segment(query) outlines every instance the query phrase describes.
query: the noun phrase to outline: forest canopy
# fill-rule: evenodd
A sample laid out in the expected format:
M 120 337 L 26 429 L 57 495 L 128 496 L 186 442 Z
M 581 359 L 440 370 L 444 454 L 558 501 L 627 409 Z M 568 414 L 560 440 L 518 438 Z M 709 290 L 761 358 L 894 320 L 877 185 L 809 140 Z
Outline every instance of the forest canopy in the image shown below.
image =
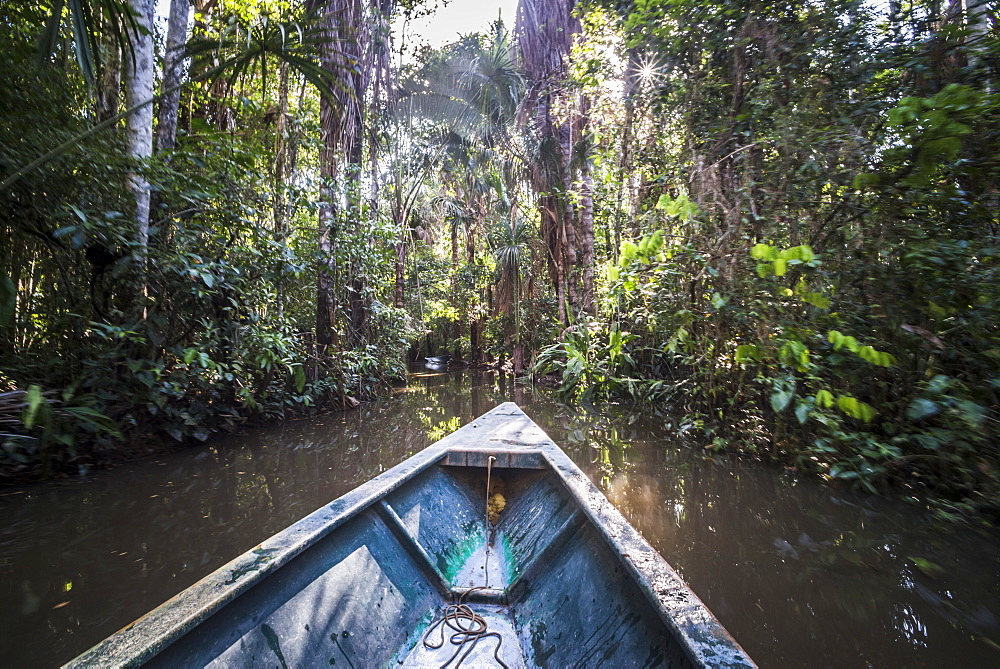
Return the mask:
M 406 36 L 406 18 L 433 12 L 433 2 L 171 0 L 166 21 L 156 21 L 152 0 L 13 0 L 0 6 L 0 104 L 5 122 L 0 127 L 0 471 L 9 481 L 78 470 L 142 450 L 155 439 L 197 440 L 248 421 L 310 414 L 377 397 L 417 359 L 437 355 L 529 376 L 573 402 L 652 405 L 707 448 L 778 460 L 801 471 L 878 490 L 888 485 L 945 500 L 954 514 L 1000 511 L 1000 238 L 1000 97 L 996 7 L 982 0 L 900 2 L 733 0 L 520 0 L 516 19 L 435 49 Z

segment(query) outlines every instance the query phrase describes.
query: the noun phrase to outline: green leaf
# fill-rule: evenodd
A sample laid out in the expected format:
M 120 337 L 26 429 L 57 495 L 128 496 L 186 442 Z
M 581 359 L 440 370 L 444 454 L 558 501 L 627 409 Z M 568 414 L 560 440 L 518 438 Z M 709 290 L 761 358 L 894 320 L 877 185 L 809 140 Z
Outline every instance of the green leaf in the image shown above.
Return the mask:
M 26 406 L 22 413 L 21 420 L 25 427 L 30 430 L 35 424 L 40 410 L 45 401 L 39 386 L 32 384 L 29 388 L 25 395 L 25 402 Z
M 88 423 L 94 427 L 104 431 L 119 439 L 124 439 L 119 427 L 115 421 L 106 415 L 90 407 L 65 407 L 65 412 L 73 416 L 83 423 Z
M 769 261 L 773 260 L 775 256 L 771 255 L 776 251 L 773 247 L 763 243 L 757 243 L 751 250 L 751 257 L 757 260 L 765 261 Z
M 912 556 L 907 556 L 907 559 L 911 561 L 918 569 L 926 575 L 932 577 L 937 577 L 942 575 L 946 572 L 942 567 L 926 559 Z
M 639 247 L 635 243 L 626 240 L 622 242 L 621 246 L 619 262 L 619 266 L 624 267 L 636 256 Z
M 925 398 L 915 398 L 906 409 L 905 415 L 908 420 L 914 421 L 918 421 L 940 413 L 941 408 L 937 403 Z
M 848 395 L 842 395 L 837 398 L 837 406 L 842 412 L 851 417 L 866 422 L 871 422 L 877 414 L 874 408 L 866 403 Z
M 825 389 L 822 389 L 816 392 L 815 400 L 817 405 L 823 408 L 829 408 L 833 407 L 835 400 L 833 394 L 829 391 Z
M 821 309 L 828 309 L 830 306 L 830 299 L 821 293 L 813 292 L 806 292 L 799 296 L 805 302 Z
M 663 232 L 658 230 L 653 233 L 648 239 L 647 244 L 647 254 L 650 255 L 656 254 L 664 245 L 664 239 Z
M 772 409 L 776 412 L 780 412 L 787 408 L 795 394 L 795 390 L 794 386 L 789 386 L 773 393 L 770 397 L 770 402 Z
M 796 404 L 795 413 L 796 418 L 800 424 L 804 424 L 807 421 L 812 408 L 805 402 L 800 402 Z

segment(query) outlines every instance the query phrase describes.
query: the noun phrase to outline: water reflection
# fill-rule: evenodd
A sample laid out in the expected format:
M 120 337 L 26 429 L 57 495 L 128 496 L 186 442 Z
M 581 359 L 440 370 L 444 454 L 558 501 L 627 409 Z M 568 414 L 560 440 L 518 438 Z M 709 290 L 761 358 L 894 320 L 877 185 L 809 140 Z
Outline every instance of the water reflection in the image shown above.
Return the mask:
M 836 491 L 759 464 L 706 459 L 698 445 L 678 443 L 669 416 L 627 414 L 612 406 L 590 413 L 565 407 L 511 379 L 466 370 L 432 371 L 421 365 L 393 397 L 355 411 L 250 431 L 218 439 L 201 448 L 99 474 L 84 482 L 9 490 L 0 495 L 0 598 L 0 654 L 6 666 L 52 666 L 67 660 L 275 532 L 504 401 L 516 401 L 551 434 L 683 576 L 762 667 L 840 664 L 851 666 L 928 666 L 947 663 L 981 666 L 999 663 L 997 605 L 1000 600 L 1000 542 L 995 534 L 937 528 L 920 510 L 892 502 Z

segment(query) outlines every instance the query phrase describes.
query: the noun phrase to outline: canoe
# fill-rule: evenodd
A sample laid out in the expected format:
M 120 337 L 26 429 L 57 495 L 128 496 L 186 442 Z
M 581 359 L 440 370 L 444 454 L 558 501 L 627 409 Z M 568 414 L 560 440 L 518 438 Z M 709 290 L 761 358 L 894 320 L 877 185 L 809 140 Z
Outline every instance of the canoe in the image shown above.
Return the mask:
M 506 403 L 278 533 L 70 662 L 67 666 L 262 667 L 344 666 L 353 668 L 410 666 L 487 667 L 754 667 L 754 663 L 691 590 L 554 442 L 513 403 Z
M 433 364 L 446 364 L 450 362 L 453 357 L 449 354 L 444 355 L 425 357 L 426 363 Z

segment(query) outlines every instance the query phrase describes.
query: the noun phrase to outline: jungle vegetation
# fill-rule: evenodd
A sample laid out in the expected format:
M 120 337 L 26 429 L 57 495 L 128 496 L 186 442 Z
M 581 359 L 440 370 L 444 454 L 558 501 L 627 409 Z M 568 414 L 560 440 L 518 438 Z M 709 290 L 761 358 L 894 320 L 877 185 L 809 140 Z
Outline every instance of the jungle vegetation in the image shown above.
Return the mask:
M 548 384 L 569 401 L 649 404 L 707 448 L 778 460 L 797 470 L 866 487 L 930 495 L 956 515 L 1000 512 L 1000 108 L 997 16 L 985 0 L 812 0 L 521 0 L 516 20 L 434 50 L 406 38 L 406 19 L 434 9 L 419 0 L 172 0 L 168 20 L 156 22 L 151 0 L 12 0 L 0 6 L 0 178 L 0 468 L 7 479 L 66 473 L 142 450 L 149 441 L 199 439 L 250 420 L 306 415 L 378 396 L 417 357 L 446 353 L 468 363 L 498 365 Z

